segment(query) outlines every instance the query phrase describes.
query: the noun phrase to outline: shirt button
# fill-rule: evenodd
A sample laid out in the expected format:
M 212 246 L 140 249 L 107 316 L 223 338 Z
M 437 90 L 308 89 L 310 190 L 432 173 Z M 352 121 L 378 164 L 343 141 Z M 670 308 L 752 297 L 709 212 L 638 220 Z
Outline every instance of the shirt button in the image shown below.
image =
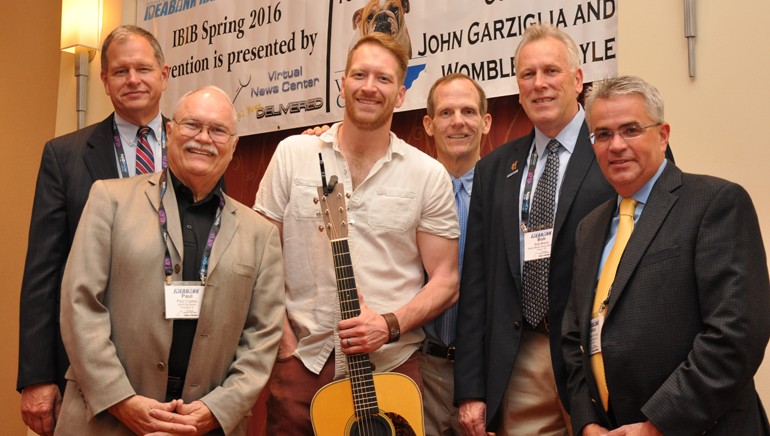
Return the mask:
M 174 271 L 175 273 L 179 273 L 181 269 L 181 266 L 178 264 L 177 263 L 174 267 Z
M 158 362 L 157 363 L 157 367 L 160 371 L 164 371 L 166 367 L 166 364 L 164 362 L 160 361 Z
M 521 323 L 519 322 L 514 322 L 513 325 L 514 328 L 518 330 L 519 329 L 521 328 Z
M 192 226 L 189 224 L 187 224 L 186 227 L 189 231 L 190 230 L 192 229 Z

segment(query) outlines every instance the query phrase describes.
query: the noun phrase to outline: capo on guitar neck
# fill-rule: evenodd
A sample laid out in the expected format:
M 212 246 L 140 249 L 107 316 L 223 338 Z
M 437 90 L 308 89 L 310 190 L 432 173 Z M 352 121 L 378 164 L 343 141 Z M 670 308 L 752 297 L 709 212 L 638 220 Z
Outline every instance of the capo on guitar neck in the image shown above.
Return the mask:
M 322 153 L 319 151 L 319 160 L 321 173 L 321 177 L 323 189 L 324 196 L 328 196 L 328 194 L 332 192 L 338 181 L 338 177 L 336 175 L 332 175 L 327 185 L 325 170 Z

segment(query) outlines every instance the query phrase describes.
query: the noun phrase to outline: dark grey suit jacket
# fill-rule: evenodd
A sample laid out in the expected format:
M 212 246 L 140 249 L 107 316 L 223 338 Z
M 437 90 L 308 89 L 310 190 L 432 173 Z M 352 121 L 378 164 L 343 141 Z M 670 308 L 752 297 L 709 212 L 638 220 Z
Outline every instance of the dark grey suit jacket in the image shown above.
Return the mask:
M 712 177 L 683 173 L 670 161 L 650 194 L 622 257 L 612 289 L 602 334 L 602 345 L 612 418 L 605 413 L 600 402 L 588 355 L 591 310 L 602 252 L 616 206 L 616 197 L 600 206 L 583 220 L 577 230 L 573 293 L 564 317 L 563 350 L 569 372 L 572 423 L 577 435 L 587 423 L 594 422 L 609 428 L 650 419 L 665 435 L 707 434 L 722 435 L 768 435 L 767 419 L 753 384 L 753 376 L 761 363 L 770 332 L 770 289 L 766 257 L 755 210 L 747 192 L 736 184 Z
M 500 405 L 518 352 L 524 321 L 522 312 L 519 225 L 520 184 L 527 171 L 527 159 L 534 136 L 534 132 L 503 145 L 480 160 L 476 166 L 470 206 L 460 294 L 455 372 L 455 402 L 470 399 L 484 399 L 487 407 L 487 426 L 491 431 L 497 426 Z M 566 393 L 566 374 L 560 352 L 561 318 L 569 296 L 574 250 L 574 235 L 578 222 L 591 210 L 614 195 L 614 191 L 601 174 L 588 138 L 588 130 L 584 123 L 562 182 L 556 214 L 549 283 L 549 319 L 551 326 L 550 342 L 553 368 L 560 393 Z M 568 408 L 567 398 L 564 394 L 562 398 Z

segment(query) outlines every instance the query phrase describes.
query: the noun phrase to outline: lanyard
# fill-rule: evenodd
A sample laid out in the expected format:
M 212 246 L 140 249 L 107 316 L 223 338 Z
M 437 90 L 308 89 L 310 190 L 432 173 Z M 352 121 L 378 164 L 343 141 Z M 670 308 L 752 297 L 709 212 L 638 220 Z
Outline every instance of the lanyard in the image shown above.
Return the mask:
M 169 176 L 166 169 L 164 168 L 160 178 L 160 205 L 158 211 L 160 226 L 162 235 L 166 248 L 164 259 L 164 266 L 167 284 L 172 283 L 173 268 L 168 245 L 169 233 L 168 235 L 167 216 L 163 202 L 164 197 L 167 189 Z M 225 201 L 223 193 L 220 186 L 219 199 L 220 199 L 215 218 L 208 236 L 201 263 L 200 272 L 201 285 L 205 286 L 207 276 L 208 264 L 214 241 L 218 234 L 221 223 L 221 216 Z
M 113 116 L 113 121 L 112 126 L 114 143 L 119 163 L 119 169 L 121 174 L 121 178 L 126 178 L 131 177 L 128 171 L 127 163 L 124 149 L 122 145 L 118 128 Z M 165 127 L 164 125 L 161 130 L 161 141 L 162 167 L 165 171 L 167 167 L 167 145 Z M 162 126 L 163 122 L 161 122 Z
M 521 208 L 521 228 L 523 232 L 527 232 L 527 225 L 529 217 L 535 172 L 538 159 L 538 154 L 536 146 L 533 144 L 533 149 L 528 167 L 527 175 Z

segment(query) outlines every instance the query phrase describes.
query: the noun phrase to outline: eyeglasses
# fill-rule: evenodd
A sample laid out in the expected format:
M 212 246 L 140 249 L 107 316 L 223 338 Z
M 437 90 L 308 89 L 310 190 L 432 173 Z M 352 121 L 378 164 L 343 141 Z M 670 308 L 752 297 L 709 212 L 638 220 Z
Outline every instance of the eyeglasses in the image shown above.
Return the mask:
M 592 144 L 600 143 L 601 144 L 609 143 L 615 134 L 619 134 L 624 139 L 632 139 L 640 136 L 649 128 L 660 126 L 663 123 L 659 122 L 654 124 L 643 126 L 636 124 L 627 125 L 616 131 L 606 129 L 602 129 L 595 131 L 589 135 L 590 140 Z
M 236 134 L 230 133 L 225 127 L 208 124 L 208 125 L 192 120 L 185 120 L 181 121 L 173 120 L 177 126 L 178 132 L 183 136 L 191 138 L 196 136 L 204 129 L 206 129 L 209 136 L 212 141 L 217 144 L 225 144 Z

